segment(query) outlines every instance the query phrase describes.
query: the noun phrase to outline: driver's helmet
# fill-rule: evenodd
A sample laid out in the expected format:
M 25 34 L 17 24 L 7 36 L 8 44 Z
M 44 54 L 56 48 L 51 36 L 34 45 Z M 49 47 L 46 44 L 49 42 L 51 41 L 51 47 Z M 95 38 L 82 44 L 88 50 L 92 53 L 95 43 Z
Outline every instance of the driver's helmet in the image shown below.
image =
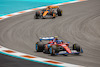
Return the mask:
M 57 44 L 60 44 L 64 42 L 61 40 L 57 40 Z
M 64 43 L 62 40 L 61 43 Z

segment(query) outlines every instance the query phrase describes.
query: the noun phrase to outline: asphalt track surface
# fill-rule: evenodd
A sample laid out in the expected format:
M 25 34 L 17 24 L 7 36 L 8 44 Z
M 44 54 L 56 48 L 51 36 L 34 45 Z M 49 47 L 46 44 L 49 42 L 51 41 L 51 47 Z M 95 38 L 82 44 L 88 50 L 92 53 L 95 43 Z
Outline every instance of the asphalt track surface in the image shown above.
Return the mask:
M 12 57 L 1 54 L 0 55 L 0 67 L 54 67 L 52 66 L 40 63 L 32 62 L 33 61 L 28 61 L 21 59 L 15 58 L 13 57 L 12 59 Z
M 81 65 L 88 67 L 99 67 L 100 65 L 100 0 L 87 0 L 89 1 L 77 3 L 64 5 L 59 7 L 63 10 L 63 15 L 62 17 L 58 17 L 54 19 L 34 19 L 34 14 L 35 12 L 26 13 L 21 15 L 16 16 L 0 21 L 0 44 L 4 46 L 5 47 L 16 50 L 22 52 L 30 54 L 41 57 L 52 59 L 65 62 L 68 63 L 76 64 Z M 61 39 L 65 41 L 68 41 L 72 43 L 77 43 L 81 45 L 84 51 L 84 52 L 82 55 L 78 56 L 58 56 L 51 56 L 47 54 L 39 53 L 38 54 L 35 50 L 35 44 L 38 40 L 38 37 L 49 36 L 55 36 L 55 35 L 59 36 L 59 39 Z

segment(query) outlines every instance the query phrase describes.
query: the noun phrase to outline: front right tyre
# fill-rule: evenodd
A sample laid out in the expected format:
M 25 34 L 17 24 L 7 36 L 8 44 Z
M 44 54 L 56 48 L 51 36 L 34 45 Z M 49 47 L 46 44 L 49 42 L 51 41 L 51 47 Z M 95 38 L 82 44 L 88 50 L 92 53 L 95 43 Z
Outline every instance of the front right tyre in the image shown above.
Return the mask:
M 73 50 L 75 50 L 80 53 L 75 54 L 78 55 L 81 53 L 82 48 L 77 44 L 73 44 Z

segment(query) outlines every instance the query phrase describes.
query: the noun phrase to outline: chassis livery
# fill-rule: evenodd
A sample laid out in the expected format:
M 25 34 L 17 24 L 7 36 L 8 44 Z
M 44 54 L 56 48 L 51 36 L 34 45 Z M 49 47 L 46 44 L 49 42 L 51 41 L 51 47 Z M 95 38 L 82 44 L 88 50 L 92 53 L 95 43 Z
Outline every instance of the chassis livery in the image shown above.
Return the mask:
M 36 19 L 40 19 L 41 18 L 43 19 L 48 18 L 52 18 L 52 19 L 58 16 L 62 16 L 62 10 L 58 8 L 60 7 L 58 6 L 48 6 L 47 8 L 43 9 L 40 11 L 36 11 L 34 18 Z
M 37 52 L 41 52 L 53 55 L 66 55 L 71 54 L 80 55 L 78 54 L 83 53 L 83 49 L 77 44 L 72 44 L 74 45 L 70 46 L 69 43 L 65 43 L 61 40 L 57 40 L 56 42 L 52 41 L 56 38 L 52 37 L 45 37 L 38 39 L 41 40 L 37 42 L 36 45 L 36 50 Z

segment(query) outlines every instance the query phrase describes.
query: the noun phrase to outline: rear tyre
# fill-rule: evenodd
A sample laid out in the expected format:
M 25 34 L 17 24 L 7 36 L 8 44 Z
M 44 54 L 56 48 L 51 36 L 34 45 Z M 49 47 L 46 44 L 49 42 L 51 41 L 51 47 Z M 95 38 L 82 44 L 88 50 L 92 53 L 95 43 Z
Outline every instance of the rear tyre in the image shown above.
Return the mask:
M 38 52 L 42 52 L 44 49 L 44 44 L 41 42 L 37 42 L 36 45 L 36 51 Z
M 62 16 L 62 10 L 58 8 L 57 11 L 58 16 Z

